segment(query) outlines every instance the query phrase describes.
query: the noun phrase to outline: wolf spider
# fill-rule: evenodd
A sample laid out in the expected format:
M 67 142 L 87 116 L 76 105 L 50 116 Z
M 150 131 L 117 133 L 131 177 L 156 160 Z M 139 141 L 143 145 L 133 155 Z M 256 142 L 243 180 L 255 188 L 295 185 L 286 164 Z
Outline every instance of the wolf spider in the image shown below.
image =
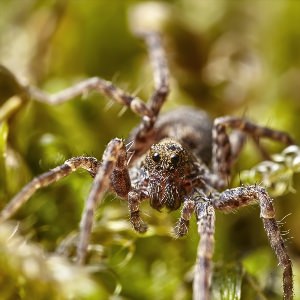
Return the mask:
M 130 221 L 134 230 L 140 233 L 146 232 L 147 226 L 141 218 L 139 206 L 142 201 L 149 199 L 151 207 L 159 211 L 164 207 L 171 211 L 181 208 L 181 215 L 173 231 L 178 238 L 187 234 L 190 218 L 195 212 L 199 234 L 201 238 L 198 246 L 193 285 L 193 298 L 199 300 L 209 299 L 212 270 L 212 260 L 214 244 L 215 218 L 215 209 L 230 212 L 244 206 L 259 203 L 262 222 L 270 243 L 283 270 L 283 289 L 284 299 L 293 299 L 293 277 L 291 261 L 289 257 L 275 217 L 275 212 L 272 200 L 265 189 L 259 185 L 240 186 L 235 188 L 225 189 L 230 178 L 231 169 L 242 148 L 245 135 L 249 135 L 257 144 L 258 138 L 267 138 L 287 144 L 293 144 L 293 141 L 287 133 L 256 125 L 241 118 L 231 117 L 220 117 L 212 122 L 205 112 L 184 107 L 159 115 L 160 110 L 166 99 L 169 92 L 169 73 L 160 35 L 154 32 L 140 34 L 147 44 L 150 58 L 153 68 L 155 89 L 147 103 L 125 92 L 109 82 L 97 77 L 85 80 L 56 94 L 48 95 L 34 87 L 26 87 L 28 95 L 35 100 L 50 104 L 59 104 L 91 90 L 96 91 L 131 109 L 135 113 L 141 117 L 141 122 L 131 133 L 127 141 L 117 138 L 112 139 L 106 147 L 101 162 L 93 157 L 73 157 L 61 165 L 33 179 L 10 201 L 0 214 L 0 222 L 9 218 L 39 189 L 59 180 L 80 168 L 87 170 L 94 179 L 81 219 L 79 239 L 77 247 L 77 262 L 84 265 L 95 211 L 105 192 L 110 191 L 128 202 Z M 232 143 L 228 129 L 240 132 L 238 142 Z

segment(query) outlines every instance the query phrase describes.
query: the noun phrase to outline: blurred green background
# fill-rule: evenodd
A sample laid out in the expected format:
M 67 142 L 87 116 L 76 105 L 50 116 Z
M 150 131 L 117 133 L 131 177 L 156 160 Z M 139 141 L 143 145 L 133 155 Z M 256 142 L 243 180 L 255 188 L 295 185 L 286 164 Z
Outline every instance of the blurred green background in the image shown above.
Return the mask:
M 76 0 L 72 1 L 36 0 L 0 1 L 0 63 L 7 67 L 21 82 L 37 86 L 49 92 L 58 91 L 88 77 L 99 76 L 146 100 L 153 89 L 152 75 L 145 45 L 131 33 L 130 28 L 154 28 L 162 31 L 171 74 L 171 93 L 163 111 L 185 104 L 205 110 L 213 117 L 225 115 L 245 116 L 255 122 L 289 132 L 296 141 L 300 140 L 299 124 L 300 102 L 300 5 L 298 1 L 271 0 L 219 1 L 176 0 L 152 2 L 127 0 Z M 74 253 L 74 245 L 84 201 L 91 185 L 91 178 L 82 170 L 36 193 L 15 217 L 15 221 L 0 228 L 0 299 L 191 299 L 192 268 L 195 260 L 198 238 L 194 219 L 188 237 L 178 240 L 173 239 L 170 233 L 179 213 L 159 213 L 149 208 L 147 203 L 142 207 L 144 217 L 151 227 L 146 235 L 140 236 L 132 231 L 128 223 L 127 204 L 123 201 L 108 195 L 98 210 L 92 237 L 88 268 L 76 268 L 69 262 L 48 255 L 58 249 L 71 257 Z M 131 129 L 138 124 L 139 118 L 129 111 L 123 113 L 122 107 L 95 93 L 78 98 L 58 106 L 50 106 L 25 99 L 21 102 L 13 96 L 19 88 L 11 76 L 0 70 L 0 203 L 1 207 L 32 178 L 60 164 L 72 156 L 89 155 L 100 159 L 106 144 L 115 136 L 126 138 Z M 256 206 L 226 215 L 217 213 L 216 229 L 214 299 L 282 299 L 281 271 L 266 238 Z M 290 232 L 286 237 L 295 272 L 295 298 L 300 300 L 300 225 L 299 176 L 294 175 L 294 191 L 276 198 L 277 220 L 284 219 L 281 230 Z M 250 168 L 262 159 L 250 144 L 243 153 L 236 167 L 236 183 L 241 170 Z M 283 146 L 268 142 L 271 151 L 280 151 Z M 8 103 L 16 106 L 8 113 L 3 113 Z

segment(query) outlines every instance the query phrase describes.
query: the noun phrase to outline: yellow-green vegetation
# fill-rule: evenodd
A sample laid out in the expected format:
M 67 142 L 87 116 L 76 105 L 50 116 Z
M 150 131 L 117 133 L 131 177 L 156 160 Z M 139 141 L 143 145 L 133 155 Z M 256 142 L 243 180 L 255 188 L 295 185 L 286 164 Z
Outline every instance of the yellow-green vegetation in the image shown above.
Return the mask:
M 125 138 L 140 119 L 136 116 L 94 92 L 55 107 L 29 100 L 21 85 L 31 84 L 50 92 L 58 91 L 88 77 L 99 76 L 146 100 L 154 87 L 145 45 L 130 32 L 140 26 L 154 27 L 163 33 L 171 74 L 171 94 L 163 110 L 183 105 L 204 109 L 213 117 L 225 115 L 245 116 L 257 123 L 286 131 L 299 142 L 300 87 L 300 5 L 299 1 L 273 0 L 217 1 L 175 0 L 151 2 L 128 0 L 78 0 L 74 1 L 52 0 L 0 1 L 0 63 L 6 67 L 0 67 L 0 209 L 32 178 L 74 156 L 86 154 L 100 159 L 106 144 L 115 136 Z M 179 213 L 155 212 L 145 203 L 142 207 L 144 217 L 150 225 L 149 233 L 139 236 L 128 226 L 127 203 L 107 194 L 98 211 L 94 226 L 87 267 L 76 267 L 72 262 L 82 208 L 92 182 L 88 174 L 81 171 L 36 193 L 9 223 L 0 225 L 0 299 L 12 299 L 191 299 L 192 271 L 199 237 L 193 219 L 189 235 L 183 239 L 174 240 L 170 233 Z M 236 214 L 225 215 L 217 213 L 213 294 L 216 299 L 282 299 L 281 271 L 266 238 L 257 208 L 240 209 Z M 295 273 L 295 299 L 300 299 L 300 211 L 299 150 L 291 148 L 282 152 L 282 145 L 267 142 L 266 147 L 273 153 L 278 153 L 271 162 L 258 165 L 262 160 L 255 148 L 249 143 L 235 167 L 233 185 L 256 183 L 267 186 L 274 195 L 277 219 L 281 221 L 283 234 L 289 231 L 286 238 Z

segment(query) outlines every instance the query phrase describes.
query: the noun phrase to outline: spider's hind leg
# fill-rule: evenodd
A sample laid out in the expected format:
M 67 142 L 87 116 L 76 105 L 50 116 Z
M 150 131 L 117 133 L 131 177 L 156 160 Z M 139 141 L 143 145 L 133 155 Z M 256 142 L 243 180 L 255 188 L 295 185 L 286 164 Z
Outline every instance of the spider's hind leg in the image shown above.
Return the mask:
M 230 178 L 232 166 L 236 160 L 242 149 L 245 141 L 245 134 L 249 135 L 254 141 L 263 155 L 267 155 L 264 149 L 259 144 L 259 138 L 268 138 L 272 140 L 280 142 L 284 144 L 289 145 L 294 143 L 293 139 L 286 133 L 284 132 L 257 125 L 242 118 L 232 117 L 228 116 L 215 119 L 213 127 L 213 142 L 212 165 L 213 172 L 217 175 L 218 178 L 216 184 L 218 189 L 226 187 Z M 238 130 L 240 134 L 236 135 L 239 139 L 233 144 L 227 131 L 229 129 Z
M 134 142 L 133 148 L 134 154 L 133 158 L 139 157 L 143 153 L 145 152 L 145 144 L 148 144 L 149 139 L 151 132 L 161 108 L 166 100 L 169 93 L 169 71 L 167 63 L 166 54 L 162 45 L 162 40 L 160 34 L 153 32 L 144 32 L 139 34 L 138 35 L 144 39 L 147 45 L 150 59 L 152 65 L 154 82 L 154 91 L 151 96 L 148 102 L 147 101 L 147 106 L 152 113 L 152 117 L 144 116 L 141 122 L 137 128 L 133 131 L 131 138 Z
M 169 71 L 167 63 L 166 54 L 162 45 L 162 40 L 159 34 L 154 32 L 150 32 L 145 34 L 141 36 L 143 36 L 148 47 L 149 54 L 153 70 L 153 73 L 155 89 L 153 93 L 148 102 L 148 106 L 152 111 L 154 116 L 157 116 L 169 93 Z

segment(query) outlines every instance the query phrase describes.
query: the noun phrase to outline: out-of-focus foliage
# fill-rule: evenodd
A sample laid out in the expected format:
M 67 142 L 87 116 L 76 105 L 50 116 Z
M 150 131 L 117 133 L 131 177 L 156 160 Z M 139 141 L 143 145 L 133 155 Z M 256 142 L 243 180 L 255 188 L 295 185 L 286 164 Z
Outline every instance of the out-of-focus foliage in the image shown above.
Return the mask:
M 145 44 L 130 33 L 129 24 L 133 30 L 141 26 L 154 26 L 162 31 L 171 72 L 171 93 L 164 111 L 183 104 L 206 110 L 214 117 L 227 114 L 247 117 L 255 122 L 289 132 L 299 143 L 300 83 L 300 2 L 282 0 L 208 1 L 184 0 L 156 1 L 148 7 L 146 1 L 120 0 L 61 1 L 57 0 L 0 1 L 0 61 L 9 71 L 0 68 L 0 200 L 1 207 L 33 177 L 61 163 L 69 157 L 86 154 L 100 158 L 107 142 L 114 137 L 126 137 L 139 120 L 131 111 L 119 114 L 122 109 L 118 104 L 111 106 L 110 101 L 95 93 L 54 107 L 25 99 L 22 87 L 30 83 L 50 92 L 57 91 L 88 77 L 100 76 L 146 100 L 154 89 Z M 185 239 L 174 240 L 169 233 L 179 213 L 159 213 L 150 209 L 147 203 L 142 206 L 143 216 L 150 225 L 150 231 L 144 236 L 135 235 L 128 224 L 127 207 L 125 202 L 110 196 L 106 197 L 98 210 L 90 247 L 89 263 L 85 270 L 76 269 L 63 259 L 54 260 L 55 270 L 51 267 L 48 252 L 58 251 L 72 258 L 82 208 L 93 179 L 83 172 L 79 172 L 35 194 L 14 218 L 20 221 L 17 235 L 4 225 L 0 226 L 1 260 L 1 299 L 88 299 L 113 297 L 117 299 L 191 299 L 192 268 L 195 260 L 198 240 L 195 221 L 192 222 L 189 235 Z M 281 272 L 266 238 L 257 208 L 247 208 L 230 215 L 217 214 L 215 253 L 216 268 L 213 290 L 216 299 L 281 299 Z M 275 199 L 277 219 L 282 221 L 282 232 L 290 230 L 287 241 L 295 272 L 295 298 L 300 300 L 300 224 L 299 177 L 295 175 L 292 182 L 294 191 Z M 249 170 L 261 160 L 255 148 L 248 145 L 235 168 L 235 184 L 244 183 L 239 171 Z M 283 147 L 274 143 L 266 143 L 273 153 L 280 152 Z M 32 277 L 35 266 L 41 266 L 38 277 Z M 84 285 L 90 294 L 81 294 L 78 288 Z M 54 276 L 68 273 L 70 277 L 61 279 Z M 26 245 L 27 257 L 20 252 Z M 29 274 L 24 271 L 24 263 L 29 269 Z
M 88 276 L 88 272 L 71 264 L 62 257 L 54 256 L 50 256 L 44 253 L 41 248 L 30 243 L 16 233 L 17 229 L 10 226 L 2 225 L 0 233 L 0 243 L 1 255 L 0 259 L 1 267 L 0 275 L 1 295 L 1 299 L 97 299 L 107 297 L 108 293 L 104 291 L 102 292 L 99 286 Z
M 294 192 L 293 185 L 293 180 L 294 174 L 300 172 L 300 150 L 299 146 L 291 145 L 282 151 L 282 153 L 273 155 L 272 160 L 263 161 L 249 170 L 242 171 L 240 175 L 240 179 L 245 183 L 254 183 L 252 182 L 262 183 L 268 190 L 271 195 L 276 196 L 280 196 L 288 192 Z

